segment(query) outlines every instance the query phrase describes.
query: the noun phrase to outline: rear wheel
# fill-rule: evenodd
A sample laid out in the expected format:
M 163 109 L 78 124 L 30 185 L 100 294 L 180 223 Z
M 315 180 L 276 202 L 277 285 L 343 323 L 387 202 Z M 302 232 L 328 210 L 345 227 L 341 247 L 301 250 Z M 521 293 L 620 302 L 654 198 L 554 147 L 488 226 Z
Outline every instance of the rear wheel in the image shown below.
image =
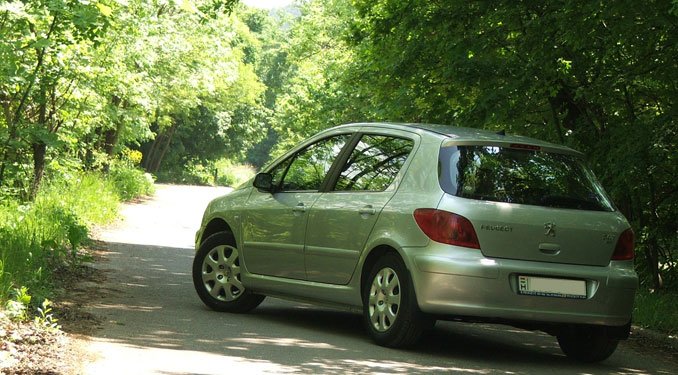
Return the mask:
M 576 327 L 572 327 L 564 331 L 557 335 L 557 339 L 562 351 L 569 357 L 582 362 L 592 363 L 605 360 L 613 354 L 617 347 L 619 340 L 609 338 L 604 328 L 592 326 L 580 326 Z
M 381 257 L 374 266 L 363 288 L 363 320 L 370 335 L 378 345 L 390 347 L 405 347 L 414 344 L 425 330 L 433 326 L 434 320 L 422 313 L 419 309 L 409 273 L 401 259 L 392 252 Z
M 263 301 L 264 296 L 253 294 L 246 290 L 241 281 L 240 266 L 240 257 L 233 235 L 229 232 L 220 232 L 211 236 L 204 241 L 197 252 L 193 262 L 192 273 L 194 286 L 199 297 L 207 306 L 216 311 L 240 313 L 249 311 L 255 308 Z

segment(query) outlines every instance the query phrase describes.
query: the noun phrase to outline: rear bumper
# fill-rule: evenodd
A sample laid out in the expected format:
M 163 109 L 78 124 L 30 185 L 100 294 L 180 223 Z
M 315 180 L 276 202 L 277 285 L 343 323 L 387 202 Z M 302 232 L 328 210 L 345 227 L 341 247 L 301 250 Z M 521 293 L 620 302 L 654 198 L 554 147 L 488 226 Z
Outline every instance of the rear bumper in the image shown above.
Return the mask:
M 422 311 L 444 317 L 475 317 L 489 319 L 566 324 L 582 324 L 612 326 L 624 326 L 630 321 L 638 279 L 631 262 L 612 262 L 605 267 L 573 265 L 491 258 L 486 258 L 477 250 L 453 247 L 435 243 L 428 247 L 405 249 L 407 263 L 411 273 L 419 306 Z M 518 293 L 518 275 L 586 280 L 587 298 L 577 299 L 523 295 Z

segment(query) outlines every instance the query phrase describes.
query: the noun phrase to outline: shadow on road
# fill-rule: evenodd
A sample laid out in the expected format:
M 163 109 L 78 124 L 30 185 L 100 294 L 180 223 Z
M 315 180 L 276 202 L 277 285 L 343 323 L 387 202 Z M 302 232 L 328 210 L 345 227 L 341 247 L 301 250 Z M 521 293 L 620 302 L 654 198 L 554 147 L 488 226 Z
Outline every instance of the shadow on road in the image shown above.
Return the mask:
M 407 350 L 388 349 L 374 345 L 366 335 L 359 314 L 268 298 L 260 307 L 248 314 L 230 314 L 213 312 L 202 305 L 194 291 L 190 271 L 193 255 L 193 249 L 118 243 L 108 243 L 108 250 L 99 266 L 107 277 L 89 305 L 89 311 L 103 319 L 102 328 L 90 334 L 95 350 L 106 351 L 106 358 L 95 372 L 106 366 L 123 366 L 122 362 L 144 357 L 151 362 L 146 369 L 140 369 L 138 373 L 179 374 L 218 374 L 233 370 L 263 373 L 289 373 L 293 372 L 337 374 L 356 373 L 439 373 L 445 372 L 479 374 L 506 373 L 517 374 L 540 373 L 640 374 L 647 373 L 672 373 L 675 368 L 663 363 L 634 363 L 619 351 L 603 364 L 584 365 L 571 362 L 562 355 L 554 338 L 541 334 L 493 325 L 441 322 L 414 348 Z

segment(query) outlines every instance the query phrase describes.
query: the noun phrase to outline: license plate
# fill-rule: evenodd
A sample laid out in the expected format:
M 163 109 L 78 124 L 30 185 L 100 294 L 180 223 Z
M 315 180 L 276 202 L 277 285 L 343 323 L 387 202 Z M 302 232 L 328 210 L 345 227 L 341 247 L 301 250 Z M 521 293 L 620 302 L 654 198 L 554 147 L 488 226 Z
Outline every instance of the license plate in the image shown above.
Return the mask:
M 549 278 L 519 275 L 519 294 L 528 295 L 552 297 L 565 298 L 584 299 L 587 297 L 586 292 L 586 281 L 581 280 Z

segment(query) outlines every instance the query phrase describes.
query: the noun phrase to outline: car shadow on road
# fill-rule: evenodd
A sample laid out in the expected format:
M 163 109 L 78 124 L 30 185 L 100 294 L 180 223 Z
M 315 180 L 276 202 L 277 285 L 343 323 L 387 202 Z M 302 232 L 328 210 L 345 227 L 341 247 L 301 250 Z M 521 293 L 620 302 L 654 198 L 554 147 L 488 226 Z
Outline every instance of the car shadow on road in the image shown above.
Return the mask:
M 475 374 L 508 373 L 516 374 L 553 372 L 570 373 L 655 373 L 657 369 L 649 370 L 635 366 L 619 354 L 600 364 L 584 365 L 570 361 L 561 353 L 554 338 L 546 335 L 497 325 L 439 322 L 434 329 L 426 333 L 418 345 L 406 350 L 383 348 L 372 343 L 365 332 L 360 314 L 351 312 L 268 298 L 262 305 L 248 314 L 217 313 L 206 308 L 194 292 L 190 272 L 193 249 L 114 243 L 108 243 L 104 272 L 108 275 L 98 288 L 114 292 L 97 295 L 89 302 L 88 311 L 101 317 L 101 328 L 90 333 L 89 337 L 94 342 L 116 345 L 143 353 L 153 352 L 160 356 L 177 357 L 192 355 L 187 361 L 216 360 L 224 363 L 251 364 L 257 371 L 278 373 L 289 372 L 338 374 L 353 373 L 432 373 L 459 372 Z M 155 372 L 173 374 L 194 373 L 177 369 L 175 373 L 167 370 Z
M 391 349 L 378 347 L 369 339 L 360 314 L 344 311 L 334 311 L 312 306 L 303 309 L 296 307 L 264 307 L 254 311 L 253 315 L 259 319 L 293 326 L 297 328 L 358 341 L 366 345 L 372 345 L 386 352 L 393 351 L 403 356 L 416 355 L 424 355 L 444 360 L 462 359 L 466 360 L 499 363 L 519 363 L 523 362 L 547 364 L 557 363 L 567 365 L 570 361 L 560 353 L 555 339 L 544 334 L 536 333 L 500 326 L 439 321 L 432 329 L 424 333 L 420 341 L 415 345 L 406 349 Z M 530 339 L 529 335 L 537 335 Z

